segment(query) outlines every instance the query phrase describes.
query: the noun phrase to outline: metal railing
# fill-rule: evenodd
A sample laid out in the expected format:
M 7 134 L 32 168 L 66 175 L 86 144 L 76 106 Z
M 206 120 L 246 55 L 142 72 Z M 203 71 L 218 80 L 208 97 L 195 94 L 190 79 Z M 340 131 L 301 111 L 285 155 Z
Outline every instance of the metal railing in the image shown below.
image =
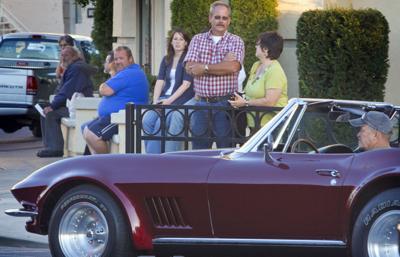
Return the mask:
M 161 152 L 165 152 L 165 143 L 168 141 L 178 141 L 183 142 L 185 151 L 189 149 L 189 142 L 196 140 L 203 140 L 214 141 L 218 139 L 213 132 L 214 118 L 217 113 L 223 113 L 229 121 L 231 128 L 223 138 L 230 143 L 232 147 L 245 142 L 261 127 L 261 121 L 264 116 L 269 113 L 275 113 L 283 108 L 269 107 L 244 107 L 236 109 L 230 106 L 226 107 L 218 106 L 170 105 L 136 105 L 129 102 L 126 106 L 126 153 L 142 153 L 142 140 L 159 140 L 161 144 Z M 208 119 L 208 125 L 206 130 L 200 134 L 195 134 L 191 128 L 191 121 L 195 112 L 205 112 Z M 149 112 L 156 112 L 160 120 L 160 129 L 153 133 L 143 130 L 143 116 Z M 167 125 L 167 117 L 174 114 L 180 116 L 182 123 L 179 133 L 169 133 Z M 254 122 L 254 129 L 250 130 L 246 129 L 246 117 L 248 113 Z

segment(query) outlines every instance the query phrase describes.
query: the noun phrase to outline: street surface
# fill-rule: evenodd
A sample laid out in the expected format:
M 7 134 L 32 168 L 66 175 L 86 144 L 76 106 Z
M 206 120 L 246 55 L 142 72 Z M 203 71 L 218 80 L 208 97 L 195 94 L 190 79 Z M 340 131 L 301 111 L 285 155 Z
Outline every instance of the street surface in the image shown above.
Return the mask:
M 43 166 L 60 159 L 61 158 L 40 158 L 36 157 L 36 151 L 42 147 L 41 140 L 32 136 L 31 132 L 26 127 L 12 134 L 5 133 L 0 129 L 0 225 L 0 257 L 51 257 L 47 244 L 47 236 L 41 236 L 26 232 L 24 227 L 26 218 L 17 218 L 8 216 L 4 214 L 4 210 L 14 208 L 20 208 L 19 204 L 10 193 L 10 188 L 16 183 L 28 175 L 35 170 Z

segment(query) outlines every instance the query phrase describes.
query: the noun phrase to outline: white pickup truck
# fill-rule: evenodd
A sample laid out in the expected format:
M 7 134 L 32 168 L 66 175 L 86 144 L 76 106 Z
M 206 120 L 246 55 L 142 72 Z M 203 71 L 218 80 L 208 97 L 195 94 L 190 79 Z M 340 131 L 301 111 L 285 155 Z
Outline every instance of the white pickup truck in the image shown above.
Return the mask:
M 34 136 L 40 136 L 40 121 L 38 112 L 33 108 L 36 103 L 44 104 L 48 103 L 49 96 L 53 93 L 59 82 L 55 74 L 55 70 L 59 62 L 60 50 L 58 41 L 62 34 L 24 33 L 14 33 L 1 36 L 0 41 L 0 128 L 6 132 L 11 133 L 19 129 L 24 126 L 29 126 Z M 84 57 L 88 60 L 92 54 L 97 54 L 97 50 L 93 46 L 91 38 L 82 36 L 71 35 L 75 41 L 75 46 L 82 51 Z

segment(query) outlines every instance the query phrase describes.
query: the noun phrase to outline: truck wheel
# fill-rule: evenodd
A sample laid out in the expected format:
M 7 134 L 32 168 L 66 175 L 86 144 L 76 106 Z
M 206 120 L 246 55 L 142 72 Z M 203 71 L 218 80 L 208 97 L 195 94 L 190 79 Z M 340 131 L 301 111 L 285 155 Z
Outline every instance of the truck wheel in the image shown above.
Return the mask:
M 34 137 L 42 137 L 40 122 L 38 123 L 34 123 L 32 127 L 30 127 L 32 133 Z
M 360 213 L 354 225 L 352 239 L 352 257 L 398 257 L 399 253 L 400 231 L 398 231 L 398 226 L 400 223 L 400 188 L 395 188 L 383 192 L 374 197 L 366 204 Z
M 137 256 L 134 253 L 130 234 L 131 228 L 117 203 L 108 193 L 94 186 L 88 185 L 83 185 L 71 189 L 63 195 L 57 203 L 54 209 L 50 220 L 49 229 L 49 244 L 52 256 L 68 257 L 85 256 L 89 253 L 90 256 L 115 257 Z

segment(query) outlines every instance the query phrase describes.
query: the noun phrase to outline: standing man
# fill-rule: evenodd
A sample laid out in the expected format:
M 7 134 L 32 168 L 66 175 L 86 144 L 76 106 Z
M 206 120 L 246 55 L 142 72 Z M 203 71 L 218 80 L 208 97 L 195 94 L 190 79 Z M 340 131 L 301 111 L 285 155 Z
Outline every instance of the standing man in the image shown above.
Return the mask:
M 227 31 L 231 20 L 231 9 L 229 5 L 222 1 L 216 1 L 210 5 L 209 21 L 211 26 L 210 31 L 195 35 L 190 44 L 188 53 L 185 59 L 187 72 L 194 77 L 194 89 L 196 96 L 196 106 L 229 106 L 228 100 L 238 89 L 238 76 L 244 57 L 244 45 L 243 41 L 239 36 L 232 34 Z M 213 128 L 208 127 L 210 117 L 208 117 L 207 111 L 194 111 L 191 123 L 191 129 L 193 136 L 206 137 L 208 131 L 212 130 L 217 139 L 216 142 L 218 148 L 229 147 L 230 143 L 226 138 L 230 137 L 232 132 L 228 115 L 222 111 L 212 111 Z M 211 140 L 203 139 L 193 140 L 193 149 L 200 149 L 210 148 L 212 144 Z
M 42 138 L 45 149 L 36 152 L 38 157 L 59 157 L 63 156 L 64 143 L 60 123 L 62 117 L 69 117 L 68 109 L 66 106 L 66 100 L 71 98 L 75 92 L 81 93 L 86 97 L 93 96 L 93 85 L 90 77 L 95 71 L 92 67 L 87 64 L 81 59 L 79 50 L 71 46 L 66 46 L 61 53 L 61 60 L 66 69 L 62 77 L 60 85 L 56 90 L 54 99 L 49 106 L 45 107 L 43 110 L 45 117 L 41 117 L 41 122 Z
M 118 133 L 118 125 L 111 123 L 111 113 L 116 113 L 120 110 L 125 109 L 126 103 L 133 102 L 136 104 L 147 104 L 149 89 L 148 82 L 145 74 L 138 64 L 135 64 L 131 50 L 125 46 L 119 46 L 114 51 L 114 62 L 117 73 L 112 77 L 99 86 L 99 92 L 103 97 L 98 108 L 98 113 L 99 117 L 87 124 L 83 131 L 83 135 L 90 150 L 91 154 L 100 154 L 109 153 L 108 148 L 107 141 L 111 139 L 113 135 Z

